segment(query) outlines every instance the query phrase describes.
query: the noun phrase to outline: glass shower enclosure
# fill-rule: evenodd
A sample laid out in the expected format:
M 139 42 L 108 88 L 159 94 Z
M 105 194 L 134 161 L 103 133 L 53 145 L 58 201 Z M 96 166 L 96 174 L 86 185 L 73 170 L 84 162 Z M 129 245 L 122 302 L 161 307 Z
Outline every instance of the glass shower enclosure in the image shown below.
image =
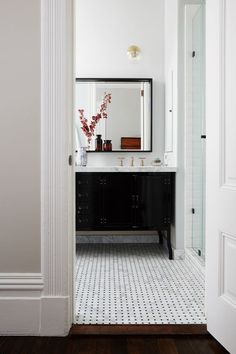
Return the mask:
M 198 255 L 204 258 L 205 254 L 205 144 L 206 140 L 205 129 L 205 10 L 204 4 L 200 5 L 192 19 L 192 84 L 192 248 L 196 251 Z

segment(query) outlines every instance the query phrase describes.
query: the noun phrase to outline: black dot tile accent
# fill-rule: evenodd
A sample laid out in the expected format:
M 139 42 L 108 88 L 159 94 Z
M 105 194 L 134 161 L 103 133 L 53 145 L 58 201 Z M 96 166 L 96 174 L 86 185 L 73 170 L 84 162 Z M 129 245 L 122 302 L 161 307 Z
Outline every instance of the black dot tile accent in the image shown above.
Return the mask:
M 206 323 L 204 311 L 204 266 L 197 267 L 189 255 L 183 260 L 170 261 L 165 251 L 157 244 L 77 244 L 75 273 L 76 277 L 75 294 L 76 323 L 81 324 L 183 324 L 195 324 Z

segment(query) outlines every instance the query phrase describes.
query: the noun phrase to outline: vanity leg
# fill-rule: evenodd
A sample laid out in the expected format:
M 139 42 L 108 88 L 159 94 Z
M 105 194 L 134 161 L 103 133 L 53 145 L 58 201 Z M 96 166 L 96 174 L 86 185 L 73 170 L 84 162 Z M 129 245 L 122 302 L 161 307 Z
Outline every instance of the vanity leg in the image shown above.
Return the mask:
M 173 258 L 171 243 L 171 227 L 169 226 L 167 230 L 167 245 L 169 253 L 169 259 L 172 260 Z
M 159 244 L 162 245 L 163 245 L 163 236 L 162 231 L 157 230 L 159 231 L 157 231 L 159 238 Z

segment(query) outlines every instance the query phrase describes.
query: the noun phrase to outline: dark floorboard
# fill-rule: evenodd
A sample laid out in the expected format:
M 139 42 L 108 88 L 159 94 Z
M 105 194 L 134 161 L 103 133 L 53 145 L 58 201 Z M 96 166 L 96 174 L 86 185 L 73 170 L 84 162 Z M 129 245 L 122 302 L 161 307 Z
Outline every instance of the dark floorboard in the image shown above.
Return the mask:
M 0 354 L 37 354 L 41 353 L 46 354 L 133 354 L 218 354 L 224 354 L 228 353 L 222 346 L 209 335 L 203 336 L 128 336 L 90 336 L 74 336 L 61 338 L 49 337 L 0 337 Z
M 182 324 L 166 324 L 152 325 L 154 324 L 144 325 L 133 325 L 135 324 L 125 325 L 127 324 L 119 325 L 83 325 L 73 324 L 70 331 L 71 336 L 72 335 L 133 335 L 167 335 L 204 335 L 208 334 L 207 328 L 206 324 L 191 324 L 186 325 Z

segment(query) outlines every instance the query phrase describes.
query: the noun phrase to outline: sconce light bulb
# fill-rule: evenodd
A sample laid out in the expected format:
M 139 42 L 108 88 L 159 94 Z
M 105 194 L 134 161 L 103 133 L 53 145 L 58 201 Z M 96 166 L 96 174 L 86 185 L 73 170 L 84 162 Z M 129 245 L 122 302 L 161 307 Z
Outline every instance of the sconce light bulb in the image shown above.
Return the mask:
M 139 47 L 135 45 L 130 45 L 132 46 L 129 46 L 127 50 L 127 54 L 130 60 L 135 60 L 139 59 L 141 50 L 140 49 Z

